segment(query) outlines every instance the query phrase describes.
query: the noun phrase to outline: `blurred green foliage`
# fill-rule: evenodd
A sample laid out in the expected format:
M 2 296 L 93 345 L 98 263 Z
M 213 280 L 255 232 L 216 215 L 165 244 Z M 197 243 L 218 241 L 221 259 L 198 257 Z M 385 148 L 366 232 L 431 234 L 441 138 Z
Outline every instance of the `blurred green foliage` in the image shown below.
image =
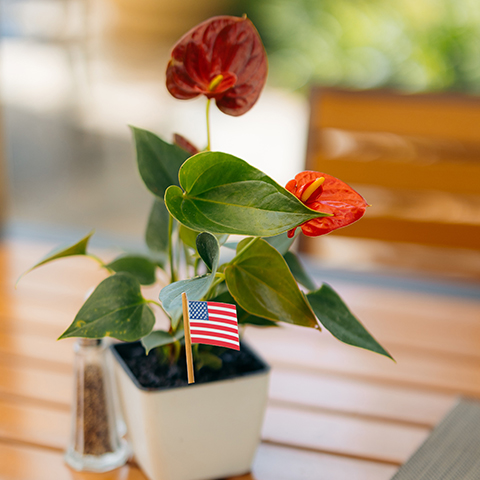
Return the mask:
M 453 90 L 473 93 L 480 92 L 480 0 L 248 0 L 241 3 L 242 13 L 246 12 L 257 27 L 266 45 L 270 62 L 270 83 L 292 89 L 299 89 L 312 83 L 360 88 L 391 87 L 414 91 L 437 90 Z

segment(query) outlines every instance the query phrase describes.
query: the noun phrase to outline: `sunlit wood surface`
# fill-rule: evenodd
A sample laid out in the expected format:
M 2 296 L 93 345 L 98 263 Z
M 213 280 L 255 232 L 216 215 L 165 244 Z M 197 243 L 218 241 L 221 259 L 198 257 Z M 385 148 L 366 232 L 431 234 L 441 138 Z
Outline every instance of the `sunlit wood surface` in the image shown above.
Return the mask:
M 250 329 L 245 335 L 273 367 L 270 390 L 270 400 L 259 449 L 251 472 L 235 480 L 292 480 L 303 479 L 388 480 L 424 440 L 432 428 L 454 404 L 459 393 L 480 398 L 480 298 L 439 295 L 338 282 L 334 286 L 364 323 L 396 359 L 397 364 L 374 354 L 341 344 L 325 332 L 318 333 L 306 328 Z M 99 479 L 138 480 L 146 478 L 134 462 L 107 474 L 76 473 L 63 464 L 62 453 L 66 444 L 70 421 L 72 340 L 55 341 L 72 320 L 86 293 L 104 275 L 93 261 L 82 258 L 65 259 L 28 274 L 14 290 L 18 275 L 47 252 L 50 245 L 6 241 L 0 248 L 0 431 L 0 480 L 92 480 Z

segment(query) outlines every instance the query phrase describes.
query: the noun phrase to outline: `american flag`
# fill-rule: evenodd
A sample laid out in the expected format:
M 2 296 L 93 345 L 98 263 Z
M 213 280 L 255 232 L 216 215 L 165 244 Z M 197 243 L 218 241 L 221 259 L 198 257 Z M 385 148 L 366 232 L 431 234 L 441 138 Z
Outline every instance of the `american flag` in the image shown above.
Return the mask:
M 200 301 L 188 301 L 189 317 L 191 339 L 191 343 L 205 344 L 225 347 L 237 350 L 240 350 L 236 306 L 224 303 Z

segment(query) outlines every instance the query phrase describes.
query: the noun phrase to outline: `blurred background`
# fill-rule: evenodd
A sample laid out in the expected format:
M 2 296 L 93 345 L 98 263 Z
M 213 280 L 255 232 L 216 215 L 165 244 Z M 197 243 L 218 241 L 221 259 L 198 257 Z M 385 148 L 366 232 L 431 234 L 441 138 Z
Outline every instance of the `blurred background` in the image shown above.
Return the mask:
M 257 0 L 245 1 L 215 0 L 0 0 L 0 147 L 0 204 L 5 235 L 58 239 L 79 237 L 95 227 L 97 238 L 135 247 L 140 246 L 152 199 L 138 176 L 128 124 L 150 129 L 169 141 L 176 131 L 202 147 L 206 142 L 204 114 L 205 98 L 182 102 L 170 97 L 163 83 L 171 46 L 186 31 L 211 15 L 246 13 L 259 30 L 269 55 L 270 67 L 267 88 L 255 108 L 240 118 L 227 117 L 216 110 L 212 113 L 213 149 L 226 151 L 247 160 L 283 184 L 307 166 L 339 176 L 358 189 L 373 206 L 369 210 L 370 221 L 362 231 L 350 229 L 300 245 L 303 250 L 318 257 L 326 268 L 366 271 L 384 271 L 480 282 L 480 105 L 476 95 L 480 90 L 480 3 L 476 0 Z

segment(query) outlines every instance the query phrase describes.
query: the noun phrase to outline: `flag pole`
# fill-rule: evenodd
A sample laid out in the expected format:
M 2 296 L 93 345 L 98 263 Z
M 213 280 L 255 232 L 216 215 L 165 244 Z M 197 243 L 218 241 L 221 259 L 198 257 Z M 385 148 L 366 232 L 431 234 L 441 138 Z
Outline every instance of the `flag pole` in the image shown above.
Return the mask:
M 189 316 L 187 296 L 184 291 L 182 294 L 183 315 L 184 321 L 185 345 L 187 365 L 188 384 L 195 383 L 194 376 L 193 360 L 191 343 L 190 328 Z

